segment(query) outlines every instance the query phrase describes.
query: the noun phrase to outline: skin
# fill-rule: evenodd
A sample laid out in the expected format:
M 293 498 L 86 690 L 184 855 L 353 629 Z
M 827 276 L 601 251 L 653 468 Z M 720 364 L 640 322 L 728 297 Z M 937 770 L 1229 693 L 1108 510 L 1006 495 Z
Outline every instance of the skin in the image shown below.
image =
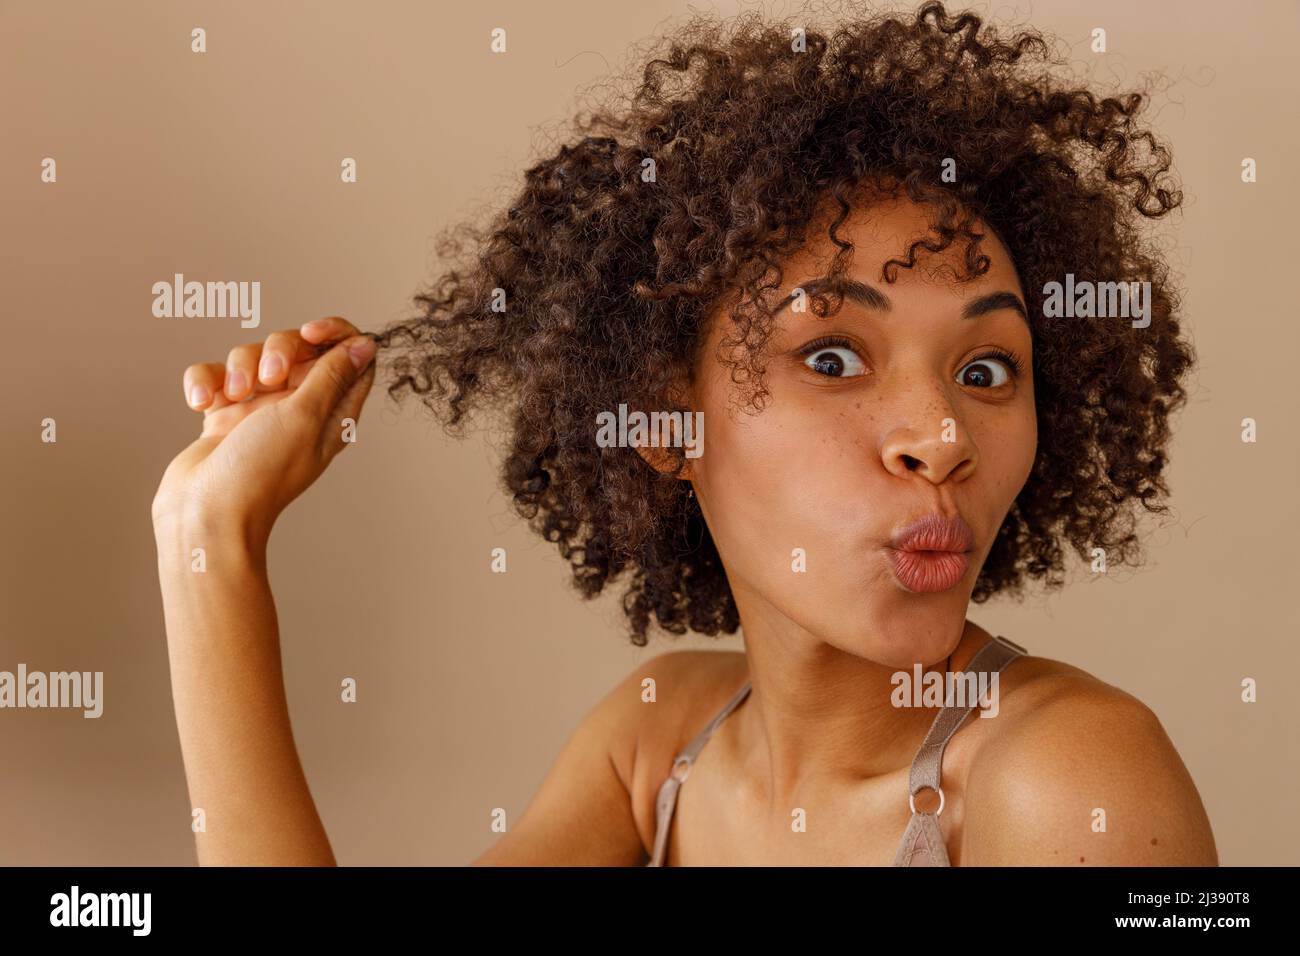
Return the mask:
M 277 514 L 314 481 L 347 443 L 342 441 L 342 419 L 357 418 L 374 376 L 374 344 L 343 319 L 324 319 L 296 331 L 275 333 L 261 346 L 232 349 L 226 364 L 204 363 L 186 369 L 182 385 L 189 404 L 204 414 L 202 434 L 170 463 L 151 503 L 176 715 L 192 805 L 204 811 L 207 832 L 195 835 L 201 865 L 333 865 L 334 858 L 311 797 L 294 744 L 283 683 L 277 621 L 266 568 L 267 541 Z M 202 575 L 191 571 L 192 548 L 204 548 L 208 568 Z M 255 374 L 263 352 L 279 358 L 260 381 Z M 318 358 L 316 345 L 343 340 Z
M 923 208 L 872 195 L 838 231 L 857 247 L 848 275 L 885 293 L 887 312 L 846 300 L 833 318 L 785 310 L 768 345 L 768 402 L 759 414 L 737 410 L 727 368 L 717 361 L 725 320 L 712 321 L 686 394 L 705 419 L 705 453 L 686 470 L 721 555 L 741 615 L 746 653 L 671 652 L 639 666 L 592 708 L 562 750 L 526 811 L 475 863 L 506 865 L 638 865 L 647 861 L 655 830 L 654 801 L 673 757 L 749 678 L 753 692 L 715 732 L 680 792 L 669 847 L 669 865 L 888 865 L 908 821 L 908 769 L 936 711 L 890 705 L 893 672 L 921 663 L 927 671 L 961 670 L 991 635 L 965 618 L 979 567 L 1032 466 L 1036 447 L 1031 332 L 1010 307 L 963 320 L 962 307 L 995 291 L 1025 297 L 1009 253 L 991 232 L 982 245 L 992 268 L 976 282 L 951 281 L 958 250 L 924 258 L 890 285 L 879 281 L 881 265 L 929 227 Z M 226 365 L 194 365 L 184 374 L 185 395 L 199 385 L 205 434 L 171 464 L 155 498 L 154 517 L 178 722 L 192 803 L 208 812 L 208 830 L 195 837 L 201 864 L 331 864 L 335 861 L 295 751 L 284 698 L 273 599 L 265 575 L 265 546 L 276 516 L 341 451 L 340 420 L 357 417 L 374 372 L 338 347 L 317 360 L 315 346 L 356 335 L 348 322 L 331 319 L 233 351 Z M 1025 655 L 1001 673 L 998 717 L 969 718 L 944 751 L 940 824 L 953 865 L 1216 865 L 1213 837 L 1195 786 L 1155 715 L 1139 700 L 1067 664 Z M 958 585 L 935 594 L 909 592 L 891 571 L 884 545 L 906 523 L 928 513 L 962 516 L 975 534 L 971 565 Z M 784 265 L 789 291 L 823 274 L 833 248 L 818 227 L 809 245 Z M 811 369 L 801 347 L 827 334 L 845 337 L 850 346 L 828 346 L 847 376 Z M 203 576 L 189 572 L 189 550 L 200 540 L 221 555 Z M 282 360 L 241 404 L 264 353 Z M 1008 349 L 1024 362 L 1020 374 L 984 354 Z M 657 707 L 642 703 L 642 681 L 656 680 Z M 793 809 L 807 812 L 808 832 L 791 831 Z M 793 548 L 807 551 L 807 572 L 791 570 Z M 656 448 L 641 448 L 651 466 L 667 469 Z M 1107 831 L 1093 832 L 1094 809 L 1106 810 Z M 944 441 L 945 418 L 955 422 L 955 441 Z M 231 388 L 232 370 L 245 375 L 243 390 Z

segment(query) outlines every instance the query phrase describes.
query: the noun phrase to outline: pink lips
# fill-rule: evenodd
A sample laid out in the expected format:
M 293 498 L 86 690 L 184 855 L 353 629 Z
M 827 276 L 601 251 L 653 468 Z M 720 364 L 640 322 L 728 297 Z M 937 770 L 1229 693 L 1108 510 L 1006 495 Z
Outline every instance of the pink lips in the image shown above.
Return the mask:
M 960 517 L 949 518 L 938 514 L 931 514 L 911 523 L 892 537 L 886 551 L 896 576 L 905 589 L 919 593 L 939 592 L 952 588 L 964 578 L 969 566 L 973 540 L 971 529 Z

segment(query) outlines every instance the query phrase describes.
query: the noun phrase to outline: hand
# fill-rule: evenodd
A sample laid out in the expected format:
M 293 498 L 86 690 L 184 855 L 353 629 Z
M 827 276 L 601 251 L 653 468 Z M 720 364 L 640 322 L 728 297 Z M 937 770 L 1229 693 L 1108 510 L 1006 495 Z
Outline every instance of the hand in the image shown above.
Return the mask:
M 375 376 L 375 342 L 342 318 L 325 318 L 304 325 L 298 330 L 273 332 L 265 342 L 239 346 L 231 351 L 225 365 L 205 362 L 188 367 L 182 381 L 189 406 L 204 413 L 202 435 L 177 455 L 167 468 L 155 496 L 152 509 L 155 531 L 178 523 L 233 529 L 248 536 L 250 543 L 264 547 L 276 518 L 290 502 L 307 489 L 348 442 L 344 440 L 344 419 L 357 420 Z

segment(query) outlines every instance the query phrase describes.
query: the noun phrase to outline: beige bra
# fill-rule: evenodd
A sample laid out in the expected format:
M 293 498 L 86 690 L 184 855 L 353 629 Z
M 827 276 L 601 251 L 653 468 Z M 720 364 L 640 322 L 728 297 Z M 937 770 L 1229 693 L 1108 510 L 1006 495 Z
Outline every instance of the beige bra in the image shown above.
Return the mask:
M 943 808 L 943 794 L 940 788 L 942 757 L 947 743 L 977 704 L 971 703 L 965 706 L 945 706 L 936 716 L 911 765 L 908 798 L 912 814 L 895 856 L 893 866 L 951 866 L 937 817 Z M 688 776 L 695 760 L 715 729 L 748 695 L 752 685 L 747 681 L 740 689 L 674 760 L 671 771 L 659 789 L 656 804 L 656 834 L 653 853 L 647 866 L 665 866 L 668 838 L 679 789 Z M 962 674 L 998 673 L 1017 657 L 1028 653 L 1024 648 L 998 635 L 989 641 L 976 654 Z M 917 811 L 914 795 L 927 787 L 939 793 L 940 803 L 937 811 Z

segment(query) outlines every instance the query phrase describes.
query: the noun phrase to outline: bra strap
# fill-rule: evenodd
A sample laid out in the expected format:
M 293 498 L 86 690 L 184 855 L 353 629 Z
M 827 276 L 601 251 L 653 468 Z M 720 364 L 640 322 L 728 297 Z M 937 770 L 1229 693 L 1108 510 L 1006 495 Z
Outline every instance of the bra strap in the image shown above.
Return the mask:
M 676 775 L 677 766 L 680 761 L 684 768 L 680 775 L 680 780 L 684 782 L 695 760 L 715 730 L 745 698 L 751 690 L 751 683 L 748 679 L 726 704 L 674 759 L 674 775 Z
M 715 729 L 743 701 L 750 691 L 752 683 L 747 679 L 743 685 L 703 729 L 675 756 L 670 773 L 661 785 L 656 798 L 656 837 L 649 866 L 664 866 L 667 842 L 675 807 L 678 790 L 689 775 L 695 760 Z
M 942 809 L 941 770 L 945 746 L 979 702 L 975 701 L 964 706 L 946 705 L 936 716 L 912 763 L 909 781 L 909 800 L 913 811 L 894 861 L 894 866 L 946 866 L 950 864 L 937 818 Z M 1028 653 L 1026 649 L 1000 636 L 996 636 L 977 652 L 962 674 L 998 673 L 1016 658 Z M 940 794 L 941 803 L 938 811 L 917 811 L 912 799 L 919 791 L 927 788 L 933 789 Z

